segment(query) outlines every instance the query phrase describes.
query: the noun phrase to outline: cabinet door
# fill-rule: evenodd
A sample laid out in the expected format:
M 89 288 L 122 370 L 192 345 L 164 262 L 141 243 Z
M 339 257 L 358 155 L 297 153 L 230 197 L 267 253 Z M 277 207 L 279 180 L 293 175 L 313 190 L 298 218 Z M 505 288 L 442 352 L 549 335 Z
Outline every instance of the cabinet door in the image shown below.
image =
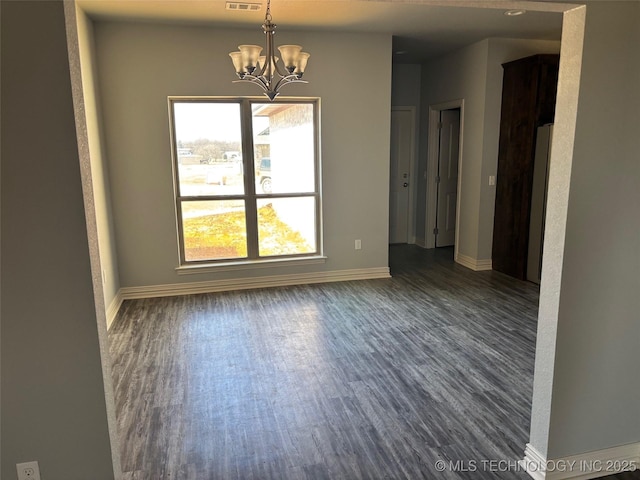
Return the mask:
M 544 124 L 553 123 L 557 88 L 559 55 L 536 55 L 504 64 L 503 89 L 496 194 L 492 259 L 493 269 L 521 279 L 526 279 L 534 164 L 534 157 L 537 128 Z
M 528 248 L 529 217 L 533 168 L 533 158 L 536 124 L 537 96 L 539 77 L 537 73 L 536 62 L 526 59 L 504 64 L 503 92 L 502 101 L 494 226 L 492 260 L 493 269 L 521 279 L 525 279 Z
M 554 116 L 557 93 L 557 88 L 559 69 L 559 55 L 541 55 L 539 65 L 539 82 L 537 106 L 538 106 L 536 117 L 537 119 L 537 126 L 554 123 Z

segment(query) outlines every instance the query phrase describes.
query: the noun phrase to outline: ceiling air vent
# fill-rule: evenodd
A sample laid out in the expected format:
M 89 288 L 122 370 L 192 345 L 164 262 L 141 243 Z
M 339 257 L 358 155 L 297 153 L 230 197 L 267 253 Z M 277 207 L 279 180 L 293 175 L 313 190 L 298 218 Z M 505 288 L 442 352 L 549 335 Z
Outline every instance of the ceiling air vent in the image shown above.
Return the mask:
M 239 11 L 259 11 L 262 7 L 261 3 L 257 3 L 235 2 L 226 2 L 226 10 Z

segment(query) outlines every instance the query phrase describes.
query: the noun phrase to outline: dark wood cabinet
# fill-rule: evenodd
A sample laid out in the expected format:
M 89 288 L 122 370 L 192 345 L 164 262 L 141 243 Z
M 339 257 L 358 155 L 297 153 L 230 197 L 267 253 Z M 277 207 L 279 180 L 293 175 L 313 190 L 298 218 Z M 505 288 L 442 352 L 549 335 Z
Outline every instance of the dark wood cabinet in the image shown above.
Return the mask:
M 493 269 L 521 279 L 526 278 L 535 145 L 537 128 L 543 124 L 553 123 L 555 107 L 558 75 L 559 55 L 537 55 L 502 64 L 504 69 L 495 209 L 492 256 Z

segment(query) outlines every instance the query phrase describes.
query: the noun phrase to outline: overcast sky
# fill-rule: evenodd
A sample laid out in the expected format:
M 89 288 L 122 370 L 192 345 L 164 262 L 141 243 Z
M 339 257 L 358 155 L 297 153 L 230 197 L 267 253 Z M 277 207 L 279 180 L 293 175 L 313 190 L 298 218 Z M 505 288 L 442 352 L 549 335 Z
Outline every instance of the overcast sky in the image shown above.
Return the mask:
M 231 103 L 176 102 L 174 103 L 175 125 L 177 141 L 191 141 L 199 139 L 205 139 L 235 142 L 241 142 L 240 121 L 240 105 Z M 254 125 L 254 134 L 258 134 L 267 127 L 269 121 L 267 117 L 256 117 L 253 119 Z

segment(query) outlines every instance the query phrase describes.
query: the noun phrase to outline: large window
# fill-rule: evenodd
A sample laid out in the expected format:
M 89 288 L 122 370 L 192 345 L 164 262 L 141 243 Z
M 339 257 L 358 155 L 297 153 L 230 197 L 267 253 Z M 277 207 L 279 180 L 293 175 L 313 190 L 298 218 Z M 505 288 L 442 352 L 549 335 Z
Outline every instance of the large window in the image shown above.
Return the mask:
M 235 261 L 256 261 L 281 257 L 314 256 L 320 253 L 320 207 L 318 151 L 318 116 L 317 101 L 279 101 L 268 103 L 257 100 L 200 99 L 170 98 L 177 220 L 181 264 L 213 263 Z

